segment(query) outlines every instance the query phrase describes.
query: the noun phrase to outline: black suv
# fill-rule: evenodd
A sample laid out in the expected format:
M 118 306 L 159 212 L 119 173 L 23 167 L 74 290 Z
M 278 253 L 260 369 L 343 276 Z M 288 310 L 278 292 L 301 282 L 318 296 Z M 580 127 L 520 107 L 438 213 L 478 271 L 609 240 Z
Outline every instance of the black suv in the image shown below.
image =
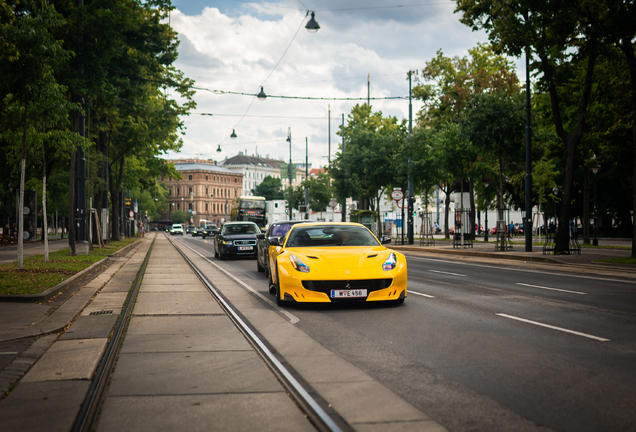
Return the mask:
M 219 228 L 215 225 L 211 224 L 213 225 L 206 225 L 202 230 L 200 234 L 204 240 L 207 236 L 213 237 L 217 234 L 221 233 L 220 232 Z
M 214 243 L 214 256 L 220 259 L 230 256 L 245 256 L 256 257 L 256 250 L 257 236 L 261 233 L 260 229 L 255 223 L 245 221 L 237 222 L 226 222 L 223 226 L 220 233 L 216 235 Z

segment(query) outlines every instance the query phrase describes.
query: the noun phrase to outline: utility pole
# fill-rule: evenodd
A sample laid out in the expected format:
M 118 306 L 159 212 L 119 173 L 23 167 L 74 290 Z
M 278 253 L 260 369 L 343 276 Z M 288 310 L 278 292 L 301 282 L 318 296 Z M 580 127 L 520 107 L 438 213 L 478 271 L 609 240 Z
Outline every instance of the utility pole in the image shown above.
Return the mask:
M 330 129 L 331 131 L 330 122 L 331 118 L 330 117 L 330 103 L 328 106 L 328 167 L 330 171 L 331 165 L 331 138 Z
M 305 199 L 305 206 L 306 210 L 305 219 L 309 219 L 308 200 L 308 189 L 307 185 L 308 179 L 308 139 L 306 136 L 306 149 L 305 170 L 305 187 L 304 191 Z
M 345 137 L 344 116 L 344 112 L 342 115 L 342 155 L 344 159 L 345 149 Z M 346 197 L 342 197 L 341 219 L 342 222 L 346 222 Z
M 411 157 L 408 160 L 408 211 L 407 241 L 409 245 L 414 245 L 414 219 L 413 215 L 414 201 L 414 190 L 411 171 Z M 412 110 L 411 87 L 411 81 L 412 71 L 408 71 L 409 83 L 409 140 L 412 139 Z
M 526 171 L 525 194 L 525 219 L 523 224 L 525 237 L 525 252 L 532 252 L 532 176 L 531 153 L 531 133 L 532 135 L 531 122 L 530 85 L 529 62 L 529 50 L 526 46 Z
M 370 74 L 368 74 L 367 91 L 368 89 L 367 100 L 367 105 L 371 106 L 370 105 Z
M 85 153 L 81 146 L 77 146 L 76 154 L 75 200 L 75 213 L 74 218 L 75 238 L 76 242 L 75 249 L 77 255 L 87 255 L 89 252 L 89 245 L 86 236 L 86 166 Z M 85 120 L 84 115 L 80 113 L 78 119 L 78 133 L 83 139 L 85 136 Z M 78 95 L 77 100 L 82 106 L 82 110 L 84 107 L 84 98 Z M 83 5 L 83 0 L 78 0 L 77 4 L 80 9 Z M 83 65 L 79 64 L 80 74 L 83 75 Z M 83 44 L 83 38 L 80 37 L 79 44 Z

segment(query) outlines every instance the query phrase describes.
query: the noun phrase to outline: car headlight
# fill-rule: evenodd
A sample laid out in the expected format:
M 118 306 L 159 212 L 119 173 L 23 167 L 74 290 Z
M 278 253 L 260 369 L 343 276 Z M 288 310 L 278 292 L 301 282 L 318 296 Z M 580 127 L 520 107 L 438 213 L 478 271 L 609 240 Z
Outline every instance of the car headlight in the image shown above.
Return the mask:
M 397 263 L 397 259 L 396 255 L 392 252 L 390 254 L 383 264 L 382 267 L 384 271 L 388 271 L 392 270 L 396 267 Z
M 296 270 L 304 273 L 308 273 L 310 272 L 310 268 L 299 258 L 291 254 L 289 258 L 292 265 Z
M 223 244 L 229 246 L 233 245 L 232 244 L 232 241 L 223 241 Z

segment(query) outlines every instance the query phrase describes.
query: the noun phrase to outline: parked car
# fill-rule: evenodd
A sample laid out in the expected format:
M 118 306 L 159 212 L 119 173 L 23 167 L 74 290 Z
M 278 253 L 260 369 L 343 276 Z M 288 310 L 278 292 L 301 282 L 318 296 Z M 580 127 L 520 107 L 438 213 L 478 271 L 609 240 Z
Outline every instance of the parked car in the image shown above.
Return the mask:
M 257 251 L 257 235 L 261 233 L 260 228 L 254 222 L 238 221 L 236 222 L 226 222 L 220 231 L 215 237 L 214 246 L 214 256 L 222 260 L 230 256 L 243 256 L 256 257 Z
M 278 238 L 280 244 L 280 240 L 286 235 L 293 225 L 300 223 L 307 223 L 307 220 L 297 220 L 295 221 L 281 221 L 272 223 L 267 229 L 265 233 L 256 235 L 258 239 L 257 248 L 257 271 L 265 273 L 265 277 L 269 277 L 269 273 L 271 258 L 269 257 L 276 254 L 281 249 L 280 246 L 271 246 L 270 242 L 270 238 Z
M 382 245 L 391 242 L 390 237 L 383 237 L 380 242 L 364 225 L 355 223 L 307 223 L 293 225 L 281 244 L 273 236 L 271 246 L 282 246 L 280 253 L 273 258 L 272 274 L 274 285 L 270 290 L 276 297 L 277 305 L 283 305 L 289 302 L 357 302 L 390 301 L 401 304 L 407 296 L 407 263 L 404 255 Z
M 182 224 L 173 224 L 170 229 L 170 234 L 173 235 L 183 235 L 184 233 Z
M 220 230 L 216 225 L 212 224 L 206 224 L 204 228 L 202 229 L 201 234 L 201 235 L 204 240 L 207 236 L 212 237 L 220 233 Z

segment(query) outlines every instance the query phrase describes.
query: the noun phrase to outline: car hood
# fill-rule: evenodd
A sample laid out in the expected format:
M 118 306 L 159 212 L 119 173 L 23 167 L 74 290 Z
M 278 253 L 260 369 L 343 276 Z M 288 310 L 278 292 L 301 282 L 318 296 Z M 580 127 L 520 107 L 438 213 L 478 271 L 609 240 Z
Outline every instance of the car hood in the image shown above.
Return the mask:
M 329 247 L 307 248 L 287 248 L 284 250 L 299 257 L 309 266 L 314 266 L 318 265 L 323 268 L 342 269 L 379 269 L 386 260 L 392 251 L 382 246 L 333 246 Z
M 230 235 L 222 235 L 223 240 L 245 240 L 243 239 L 255 240 L 257 234 L 234 234 Z

